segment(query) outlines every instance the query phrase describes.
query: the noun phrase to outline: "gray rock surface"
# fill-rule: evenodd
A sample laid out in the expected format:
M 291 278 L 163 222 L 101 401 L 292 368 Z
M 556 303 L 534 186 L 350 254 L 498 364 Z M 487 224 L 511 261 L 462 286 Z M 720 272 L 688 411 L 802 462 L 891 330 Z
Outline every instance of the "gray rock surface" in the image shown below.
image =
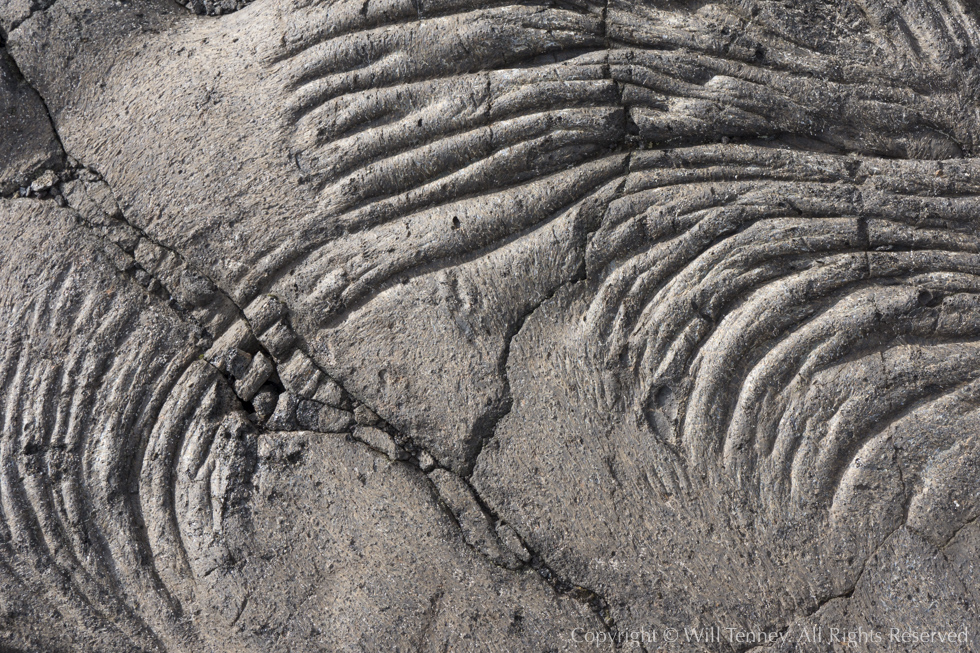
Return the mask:
M 64 155 L 55 135 L 46 110 L 39 96 L 25 81 L 4 48 L 0 45 L 0 195 L 10 195 L 22 189 L 28 190 L 38 173 L 61 163 Z
M 550 651 L 610 649 L 698 651 L 980 650 L 980 399 L 980 104 L 980 10 L 967 1 L 884 0 L 661 2 L 629 0 L 498 3 L 450 0 L 50 1 L 0 3 L 0 651 Z

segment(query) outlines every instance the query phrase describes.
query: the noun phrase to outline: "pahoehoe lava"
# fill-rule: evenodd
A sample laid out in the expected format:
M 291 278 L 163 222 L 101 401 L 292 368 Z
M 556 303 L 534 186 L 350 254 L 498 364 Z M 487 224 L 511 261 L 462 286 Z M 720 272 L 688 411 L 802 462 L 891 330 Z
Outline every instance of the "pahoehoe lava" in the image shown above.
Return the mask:
M 980 629 L 980 167 L 980 12 L 965 0 L 572 0 L 480 3 L 473 0 L 141 0 L 0 0 L 0 651 L 592 651 L 585 634 L 625 649 L 636 632 L 740 632 L 753 638 L 643 642 L 644 650 L 832 651 L 840 642 L 799 638 L 819 628 L 885 633 L 848 650 L 941 650 L 887 639 L 891 629 L 968 634 L 967 651 Z

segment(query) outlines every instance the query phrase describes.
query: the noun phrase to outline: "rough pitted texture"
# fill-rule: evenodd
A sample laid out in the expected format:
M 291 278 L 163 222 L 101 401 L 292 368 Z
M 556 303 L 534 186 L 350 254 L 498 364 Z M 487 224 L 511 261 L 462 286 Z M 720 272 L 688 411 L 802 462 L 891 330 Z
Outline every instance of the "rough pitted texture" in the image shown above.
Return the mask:
M 848 651 L 942 650 L 887 640 L 890 628 L 963 632 L 980 638 L 980 237 L 979 10 L 965 0 L 693 1 L 257 0 L 252 3 L 62 0 L 52 3 L 0 2 L 9 62 L 0 51 L 0 108 L 16 107 L 17 130 L 0 132 L 0 330 L 0 646 L 19 651 L 594 651 L 581 638 L 678 629 L 682 641 L 647 643 L 646 650 L 745 651 L 758 641 L 728 641 L 725 631 L 791 633 L 768 651 L 841 651 L 839 642 L 799 642 L 800 632 L 877 630 L 886 642 L 851 642 Z M 720 629 L 720 642 L 688 643 L 683 629 Z
M 186 7 L 198 14 L 205 14 L 213 16 L 218 16 L 236 11 L 244 7 L 250 0 L 191 0 L 186 3 Z
M 0 195 L 8 195 L 28 187 L 40 171 L 60 164 L 64 155 L 57 141 L 45 108 L 37 94 L 22 78 L 14 63 L 7 54 L 5 48 L 0 47 Z

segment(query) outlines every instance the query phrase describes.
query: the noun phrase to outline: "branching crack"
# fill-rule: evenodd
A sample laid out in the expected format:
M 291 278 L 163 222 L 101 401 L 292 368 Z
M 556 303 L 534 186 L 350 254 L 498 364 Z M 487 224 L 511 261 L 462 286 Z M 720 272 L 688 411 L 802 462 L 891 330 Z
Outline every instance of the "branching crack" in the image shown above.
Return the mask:
M 417 469 L 423 475 L 435 468 L 444 469 L 458 478 L 467 486 L 486 517 L 493 524 L 501 524 L 501 519 L 489 506 L 467 479 L 437 465 L 423 465 L 422 458 L 431 461 L 436 460 L 430 453 L 379 417 L 372 427 L 382 431 L 392 438 L 396 446 L 395 450 L 384 450 L 375 443 L 358 436 L 358 429 L 347 430 L 346 436 L 350 439 L 361 443 L 395 463 L 405 463 Z M 563 578 L 545 563 L 544 556 L 533 550 L 521 536 L 517 534 L 521 544 L 531 554 L 527 566 L 534 570 L 557 594 L 568 596 L 589 607 L 609 631 L 613 633 L 614 624 L 609 612 L 608 602 L 596 592 L 577 585 Z M 170 254 L 172 265 L 187 265 L 183 258 L 171 249 L 149 237 L 143 230 L 131 224 L 120 211 L 119 219 L 142 238 Z M 505 364 L 509 356 L 509 344 L 517 334 L 527 318 L 542 304 L 556 293 L 552 292 L 516 323 L 502 358 Z M 254 325 L 246 317 L 244 308 L 235 303 L 212 282 L 218 294 L 234 307 L 235 318 L 249 325 L 255 333 Z M 98 236 L 110 247 L 111 239 L 100 232 L 99 226 L 88 220 L 79 211 L 73 210 L 80 223 Z M 97 172 L 87 168 L 78 168 L 60 184 L 75 180 L 81 174 L 89 175 L 90 180 L 105 182 Z M 193 316 L 172 296 L 162 297 L 186 320 L 196 323 Z M 141 283 L 150 291 L 159 291 L 167 286 L 154 277 L 152 283 Z M 565 285 L 572 285 L 586 279 L 584 261 L 579 274 Z M 221 334 L 210 333 L 202 324 L 196 324 L 212 341 Z M 491 564 L 497 564 L 471 544 L 469 545 Z M 343 388 L 342 384 L 317 366 L 320 372 Z M 223 370 L 219 370 L 230 385 L 235 381 Z M 133 276 L 142 269 L 135 266 L 129 270 Z M 263 349 L 266 355 L 273 356 L 267 350 Z M 296 348 L 302 349 L 302 342 Z

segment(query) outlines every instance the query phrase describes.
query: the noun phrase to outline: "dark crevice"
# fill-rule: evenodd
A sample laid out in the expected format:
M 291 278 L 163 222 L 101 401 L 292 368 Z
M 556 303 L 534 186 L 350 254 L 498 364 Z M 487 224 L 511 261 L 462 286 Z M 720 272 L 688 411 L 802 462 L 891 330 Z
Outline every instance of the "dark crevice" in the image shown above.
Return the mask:
M 498 425 L 513 410 L 513 398 L 508 371 L 513 341 L 519 335 L 527 321 L 539 308 L 554 298 L 560 291 L 569 289 L 584 281 L 588 281 L 588 249 L 594 233 L 601 227 L 602 218 L 580 230 L 580 242 L 577 247 L 581 252 L 581 263 L 575 274 L 563 283 L 553 289 L 513 321 L 504 337 L 504 346 L 498 359 L 497 367 L 498 373 L 503 382 L 505 398 L 502 403 L 503 409 L 492 415 L 484 415 L 488 423 L 473 426 L 478 438 L 473 453 L 467 457 L 466 478 L 469 479 L 487 443 L 494 439 Z M 631 171 L 632 153 L 630 150 L 624 160 L 622 172 L 623 179 L 617 187 L 611 202 L 621 196 L 626 182 L 625 176 Z
M 500 405 L 500 409 L 491 414 L 484 414 L 474 425 L 473 430 L 477 438 L 472 453 L 467 456 L 465 479 L 469 482 L 480 456 L 488 443 L 495 438 L 497 428 L 501 421 L 509 415 L 513 408 L 513 397 L 508 370 L 513 341 L 520 333 L 527 320 L 543 305 L 550 300 L 560 291 L 586 280 L 584 257 L 583 251 L 583 262 L 575 276 L 555 288 L 515 320 L 514 320 L 504 337 L 504 344 L 497 362 L 497 372 L 503 383 L 504 398 Z
M 485 447 L 496 435 L 497 426 L 513 409 L 513 397 L 507 368 L 514 339 L 518 336 L 529 318 L 560 291 L 569 289 L 580 283 L 588 281 L 586 254 L 591 235 L 601 226 L 595 223 L 584 233 L 581 245 L 582 255 L 581 267 L 575 276 L 556 288 L 515 321 L 506 338 L 498 366 L 505 385 L 506 409 L 494 422 L 487 436 L 481 439 L 467 477 L 460 477 L 470 489 L 481 508 L 496 524 L 502 520 L 470 482 L 470 478 Z M 558 575 L 547 563 L 544 556 L 534 550 L 523 536 L 515 531 L 520 542 L 531 555 L 530 566 L 560 595 L 567 595 L 588 607 L 604 625 L 616 648 L 620 648 L 624 639 L 618 634 L 607 600 L 595 591 L 576 585 Z M 626 173 L 630 171 L 631 155 L 627 156 L 624 166 Z M 617 189 L 617 195 L 622 192 L 626 180 Z M 646 650 L 638 643 L 640 650 Z
M 466 483 L 483 512 L 495 523 L 501 523 L 501 519 L 470 482 L 470 478 L 486 446 L 495 436 L 500 423 L 513 409 L 514 401 L 508 371 L 513 342 L 521 332 L 528 319 L 542 306 L 551 300 L 558 292 L 569 289 L 588 279 L 587 251 L 592 236 L 601 226 L 602 218 L 585 227 L 582 233 L 579 248 L 581 252 L 581 265 L 574 276 L 555 288 L 512 323 L 505 337 L 505 342 L 498 361 L 498 371 L 504 383 L 504 409 L 492 419 L 470 460 L 466 477 L 459 477 Z M 624 640 L 615 629 L 615 622 L 611 614 L 608 601 L 595 591 L 576 585 L 558 575 L 547 563 L 544 557 L 530 546 L 525 538 L 515 531 L 522 545 L 531 555 L 529 565 L 552 587 L 556 594 L 569 596 L 588 607 L 604 626 L 618 650 Z M 638 143 L 634 140 L 638 130 L 623 102 L 622 84 L 616 85 L 623 117 L 622 141 L 617 149 L 626 151 L 622 174 L 623 179 L 616 189 L 615 197 L 621 196 L 632 164 L 632 155 Z M 608 46 L 606 30 L 607 0 L 601 12 L 601 33 Z M 612 80 L 608 58 L 603 73 Z M 639 644 L 640 650 L 646 650 Z
M 522 546 L 526 549 L 530 556 L 529 562 L 520 566 L 528 567 L 538 574 L 552 589 L 558 595 L 568 597 L 587 607 L 598 619 L 614 642 L 626 641 L 616 633 L 614 620 L 611 615 L 608 601 L 597 592 L 573 583 L 559 575 L 549 566 L 544 557 L 533 548 L 515 529 L 514 533 Z M 492 509 L 468 480 L 449 469 L 437 466 L 436 469 L 441 469 L 457 477 L 466 485 L 480 509 L 491 524 L 507 523 Z M 514 571 L 495 562 L 479 549 L 466 541 L 468 546 L 490 564 L 509 571 Z M 406 462 L 418 467 L 417 459 L 413 457 Z M 447 510 L 448 515 L 459 525 L 451 510 Z M 437 488 L 429 481 L 434 492 L 439 495 Z M 418 472 L 425 474 L 421 467 Z
M 547 563 L 542 555 L 533 549 L 520 534 L 516 533 L 521 544 L 531 555 L 529 566 L 543 578 L 554 590 L 558 594 L 568 596 L 585 605 L 596 615 L 605 626 L 608 632 L 612 633 L 615 625 L 610 613 L 608 601 L 594 591 L 574 584 L 558 575 Z M 492 519 L 493 523 L 501 523 L 501 519 L 469 482 L 464 479 L 483 512 Z

